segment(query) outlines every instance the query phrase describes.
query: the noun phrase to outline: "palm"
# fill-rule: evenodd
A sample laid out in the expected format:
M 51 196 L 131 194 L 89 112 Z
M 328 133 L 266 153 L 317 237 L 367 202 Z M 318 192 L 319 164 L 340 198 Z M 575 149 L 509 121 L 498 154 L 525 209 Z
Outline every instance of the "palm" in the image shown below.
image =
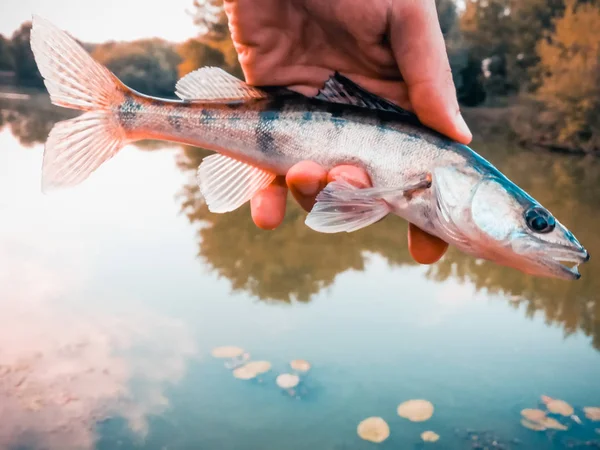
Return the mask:
M 340 0 L 334 1 L 306 0 L 292 1 L 270 0 L 238 0 L 224 2 L 231 23 L 232 35 L 246 79 L 250 84 L 294 86 L 305 93 L 315 93 L 333 71 L 339 71 L 371 91 L 407 107 L 406 88 L 400 81 L 400 73 L 389 42 L 389 2 L 385 0 L 374 0 L 368 3 L 361 0 Z

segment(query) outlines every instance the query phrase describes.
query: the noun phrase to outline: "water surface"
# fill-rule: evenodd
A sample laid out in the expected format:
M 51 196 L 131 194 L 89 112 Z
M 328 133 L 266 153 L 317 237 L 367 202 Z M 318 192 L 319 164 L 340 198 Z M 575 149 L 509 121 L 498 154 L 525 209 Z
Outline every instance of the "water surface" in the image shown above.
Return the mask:
M 514 270 L 475 260 L 451 249 L 441 262 L 429 267 L 414 264 L 406 247 L 406 223 L 395 217 L 353 234 L 321 235 L 303 225 L 305 214 L 290 201 L 285 225 L 270 233 L 253 227 L 247 206 L 227 215 L 209 214 L 194 183 L 194 170 L 206 152 L 195 148 L 147 144 L 128 147 L 80 186 L 48 195 L 40 194 L 40 170 L 43 142 L 54 122 L 70 116 L 37 99 L 0 102 L 0 449 L 317 449 L 422 448 L 419 433 L 433 429 L 441 440 L 426 447 L 463 450 L 489 438 L 508 448 L 560 448 L 600 438 L 580 408 L 600 405 L 600 280 L 595 255 L 600 255 L 600 161 L 525 151 L 498 138 L 478 139 L 475 148 L 558 216 L 593 255 L 577 283 L 533 278 Z M 520 409 L 539 406 L 541 394 L 565 400 L 574 406 L 582 425 L 565 418 L 570 428 L 567 432 L 533 432 L 520 426 Z M 210 349 L 222 345 L 240 345 L 256 359 L 271 361 L 274 369 L 257 380 L 237 381 L 222 360 L 211 358 Z M 275 375 L 289 371 L 289 361 L 299 358 L 309 360 L 313 367 L 293 396 L 275 386 Z M 379 446 L 358 439 L 355 426 L 368 416 L 381 416 L 390 424 L 391 437 Z M 395 414 L 398 404 L 414 397 L 432 401 L 436 411 L 428 422 L 412 423 Z

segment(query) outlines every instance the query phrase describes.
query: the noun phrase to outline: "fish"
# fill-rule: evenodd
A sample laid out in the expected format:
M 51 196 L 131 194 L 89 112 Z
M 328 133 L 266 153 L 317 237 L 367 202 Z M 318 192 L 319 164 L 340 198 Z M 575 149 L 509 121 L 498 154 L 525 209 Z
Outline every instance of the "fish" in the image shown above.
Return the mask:
M 236 210 L 299 161 L 312 160 L 328 170 L 341 164 L 353 164 L 366 170 L 373 186 L 362 188 L 342 179 L 329 183 L 319 194 L 305 221 L 307 226 L 321 233 L 353 232 L 371 225 L 391 214 L 399 216 L 472 256 L 513 268 L 530 275 L 570 280 L 580 279 L 579 266 L 591 257 L 571 232 L 543 206 L 472 149 L 423 125 L 416 115 L 368 91 L 337 72 L 326 81 L 316 96 L 308 97 L 279 86 L 252 86 L 217 67 L 203 67 L 184 76 L 175 86 L 176 99 L 162 99 L 144 95 L 124 85 L 113 73 L 93 59 L 71 36 L 42 17 L 33 16 L 30 47 L 53 104 L 84 111 L 79 117 L 57 123 L 49 134 L 44 151 L 42 167 L 42 191 L 78 185 L 128 144 L 143 139 L 168 141 L 204 148 L 215 152 L 202 160 L 197 172 L 199 188 L 211 213 L 225 213 Z

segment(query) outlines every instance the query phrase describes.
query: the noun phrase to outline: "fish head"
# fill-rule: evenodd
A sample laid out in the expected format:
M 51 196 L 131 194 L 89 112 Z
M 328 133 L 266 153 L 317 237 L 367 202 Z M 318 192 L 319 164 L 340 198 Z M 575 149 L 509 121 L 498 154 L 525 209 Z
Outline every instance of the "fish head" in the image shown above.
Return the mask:
M 570 231 L 555 218 L 552 213 L 489 164 L 483 166 L 449 167 L 437 169 L 434 174 L 436 205 L 441 230 L 446 240 L 468 253 L 533 275 L 572 280 L 581 278 L 577 266 L 589 260 L 590 255 Z

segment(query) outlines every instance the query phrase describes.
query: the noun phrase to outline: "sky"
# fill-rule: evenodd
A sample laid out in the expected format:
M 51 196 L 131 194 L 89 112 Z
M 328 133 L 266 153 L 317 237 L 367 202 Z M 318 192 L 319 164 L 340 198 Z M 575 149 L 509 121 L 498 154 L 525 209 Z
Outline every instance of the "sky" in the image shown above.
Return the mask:
M 193 0 L 104 0 L 100 3 L 87 0 L 14 0 L 0 5 L 0 34 L 10 36 L 24 21 L 29 20 L 33 14 L 37 14 L 49 20 L 59 27 L 67 31 L 78 39 L 87 42 L 103 42 L 109 40 L 130 40 L 149 37 L 160 37 L 177 43 L 195 36 L 198 32 L 186 10 L 192 10 Z M 10 7 L 5 4 L 10 2 Z

